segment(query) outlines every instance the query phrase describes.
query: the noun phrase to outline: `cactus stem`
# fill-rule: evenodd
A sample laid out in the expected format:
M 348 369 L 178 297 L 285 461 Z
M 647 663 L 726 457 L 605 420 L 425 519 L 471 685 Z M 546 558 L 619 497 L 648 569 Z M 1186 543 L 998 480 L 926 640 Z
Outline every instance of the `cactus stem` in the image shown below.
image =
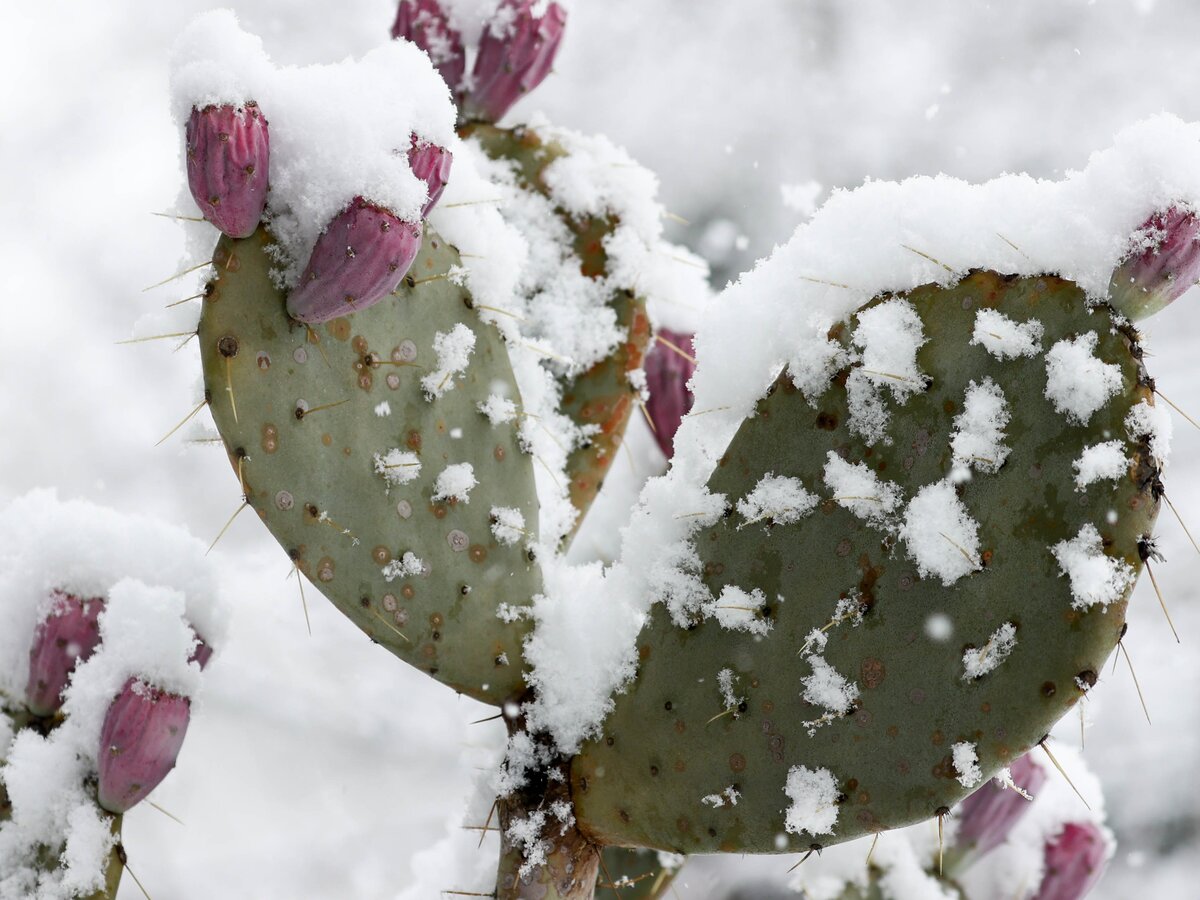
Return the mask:
M 1191 533 L 1182 517 L 1168 496 L 1165 493 L 1163 496 L 1172 512 L 1183 529 L 1193 547 L 1200 553 L 1200 547 Z
M 244 498 L 242 502 L 228 520 L 209 546 L 205 555 L 207 556 L 226 532 L 236 518 L 249 504 Z
M 850 285 L 846 284 L 808 276 L 797 276 L 800 280 L 846 289 L 853 289 Z
M 299 568 L 298 563 L 293 561 L 293 570 L 287 577 L 291 577 L 294 573 L 298 583 L 302 607 L 306 623 L 307 630 L 310 637 L 312 636 L 312 631 L 310 618 L 305 593 L 303 589 L 303 576 Z
M 197 334 L 194 332 L 188 332 L 168 333 L 124 340 L 115 342 L 118 345 L 133 344 L 147 342 L 157 340 L 168 339 L 187 336 L 189 340 Z
M 171 213 L 157 212 L 151 212 L 151 215 L 179 221 L 206 222 L 207 220 L 202 217 L 185 216 Z
M 871 864 L 875 849 L 880 836 L 880 832 L 876 832 L 871 843 L 865 862 L 865 868 L 869 871 Z
M 1160 397 L 1170 406 L 1192 425 L 1200 430 L 1200 424 L 1173 402 L 1159 391 L 1155 388 L 1155 394 Z
M 667 348 L 693 365 L 697 364 L 696 358 L 685 351 L 675 343 L 666 338 L 660 333 L 655 336 L 655 340 Z
M 1118 641 L 1118 647 L 1124 656 L 1137 692 L 1145 716 L 1148 724 L 1152 724 L 1148 708 L 1133 666 L 1130 656 L 1122 641 Z M 1115 666 L 1116 660 L 1113 661 Z
M 1166 603 L 1155 576 L 1148 558 L 1145 562 L 1145 566 L 1165 617 L 1177 642 L 1182 643 L 1169 613 Z
M 166 284 L 190 273 L 213 264 L 211 260 L 207 260 L 203 262 L 183 270 L 159 282 L 144 288 L 142 292 L 147 292 L 153 289 Z
M 189 421 L 203 408 L 208 404 L 208 399 L 205 398 L 175 426 L 153 446 L 158 447 L 173 435 Z
M 1091 811 L 1091 807 L 1075 785 L 1049 748 L 1046 742 L 1047 738 L 1043 738 L 1038 744 L 1044 751 L 1054 766 L 1083 803 L 1088 810 Z
M 996 236 L 998 237 L 1007 244 L 1027 259 L 1031 258 L 1013 242 L 1003 235 L 996 231 Z
M 150 806 L 182 826 L 185 824 L 177 817 L 164 808 L 154 802 L 147 799 L 145 802 Z
M 913 247 L 906 244 L 901 244 L 901 247 L 927 260 L 936 264 L 944 269 L 952 275 L 957 274 L 955 270 L 943 262 L 932 256 Z

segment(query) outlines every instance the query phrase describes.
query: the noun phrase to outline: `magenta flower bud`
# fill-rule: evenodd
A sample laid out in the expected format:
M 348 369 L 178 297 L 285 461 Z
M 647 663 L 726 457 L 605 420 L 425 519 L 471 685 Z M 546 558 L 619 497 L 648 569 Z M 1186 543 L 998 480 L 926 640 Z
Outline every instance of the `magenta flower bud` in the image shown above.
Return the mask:
M 174 767 L 187 730 L 190 716 L 190 700 L 150 686 L 131 677 L 108 709 L 101 731 L 98 763 L 99 775 L 98 800 L 102 807 L 113 813 L 123 813 L 146 797 Z
M 1046 844 L 1044 851 L 1045 872 L 1040 885 L 1032 900 L 1080 900 L 1095 886 L 1103 875 L 1108 855 L 1107 840 L 1098 826 L 1090 823 L 1066 824 L 1061 833 Z
M 453 156 L 450 151 L 431 143 L 419 142 L 414 134 L 408 156 L 409 164 L 415 176 L 425 182 L 428 190 L 428 198 L 422 210 L 422 218 L 425 218 L 441 198 L 449 179 Z
M 1110 299 L 1113 306 L 1134 321 L 1148 317 L 1166 307 L 1194 285 L 1200 277 L 1200 222 L 1194 214 L 1172 206 L 1164 212 L 1155 213 L 1137 232 L 1138 250 L 1123 262 L 1113 275 L 1110 287 Z
M 201 670 L 205 669 L 213 654 L 213 648 L 205 642 L 203 638 L 193 631 L 196 636 L 196 643 L 189 657 L 189 662 L 197 662 Z
M 397 16 L 391 32 L 393 38 L 410 41 L 427 53 L 449 88 L 456 94 L 463 80 L 466 56 L 460 33 L 451 27 L 447 16 L 438 0 L 400 0 Z
M 297 288 L 292 291 L 287 300 L 288 313 L 301 322 L 317 324 L 372 306 L 393 291 L 412 265 L 421 245 L 421 225 L 402 221 L 387 210 L 356 196 L 349 206 L 335 217 L 318 239 Z
M 234 238 L 245 238 L 253 233 L 261 220 L 267 198 L 269 163 L 269 142 L 268 123 L 254 102 L 247 102 L 243 108 L 226 105 L 193 109 L 186 128 L 188 182 L 192 195 L 205 218 L 225 234 Z
M 26 689 L 26 704 L 34 715 L 45 717 L 54 714 L 62 704 L 62 693 L 77 665 L 91 656 L 99 643 L 100 637 L 97 620 L 104 607 L 104 600 L 97 598 L 85 599 L 54 591 L 50 613 L 36 628 L 30 653 L 29 674 Z
M 464 112 L 468 120 L 498 121 L 522 96 L 537 87 L 550 72 L 559 47 L 567 18 L 565 10 L 557 3 L 550 3 L 543 15 L 535 17 L 533 10 L 539 0 L 503 0 L 490 24 L 484 30 L 473 70 L 472 83 L 463 100 Z
M 681 423 L 682 417 L 692 408 L 693 396 L 686 386 L 696 367 L 693 357 L 693 335 L 660 329 L 654 344 L 646 355 L 644 366 L 650 396 L 646 406 L 654 429 L 654 436 L 662 452 L 669 460 L 673 453 L 673 439 Z
M 1028 811 L 1033 804 L 1018 792 L 1009 787 L 1001 787 L 991 780 L 960 803 L 956 812 L 959 825 L 956 843 L 966 856 L 978 858 L 1004 842 L 1015 825 Z M 1033 797 L 1048 778 L 1046 772 L 1026 754 L 1015 761 L 1010 768 L 1013 783 Z

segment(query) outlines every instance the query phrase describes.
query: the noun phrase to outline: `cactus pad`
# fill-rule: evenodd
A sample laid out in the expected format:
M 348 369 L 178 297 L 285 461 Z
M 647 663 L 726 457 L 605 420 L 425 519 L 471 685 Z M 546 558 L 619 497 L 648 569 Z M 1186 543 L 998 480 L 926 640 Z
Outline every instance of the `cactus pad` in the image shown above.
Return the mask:
M 604 737 L 585 745 L 572 764 L 572 787 L 581 830 L 602 843 L 646 846 L 681 852 L 797 852 L 935 817 L 1035 744 L 1087 692 L 1123 632 L 1127 599 L 1147 554 L 1162 488 L 1147 420 L 1153 399 L 1135 332 L 1103 306 L 1091 310 L 1077 286 L 1052 276 L 1018 278 L 976 270 L 952 287 L 928 286 L 871 301 L 828 336 L 846 355 L 810 402 L 785 371 L 741 427 L 707 485 L 727 498 L 726 515 L 694 536 L 698 579 L 712 604 L 682 624 L 658 603 L 638 639 L 640 673 L 604 724 Z M 907 304 L 908 326 L 921 329 L 915 376 L 895 369 L 870 371 L 874 352 L 897 336 L 894 328 L 870 329 L 867 314 L 888 304 Z M 1077 462 L 1104 442 L 1121 455 L 1106 477 L 1088 482 Z M 1006 404 L 1007 421 L 990 414 L 971 424 L 966 397 L 982 390 Z M 770 477 L 800 481 L 768 493 L 773 505 L 751 495 Z M 863 416 L 888 423 L 869 443 Z M 1004 431 L 989 451 L 988 424 Z M 909 381 L 907 390 L 889 390 L 892 378 Z M 1014 352 L 994 356 L 992 338 Z
M 214 417 L 248 501 L 301 570 L 362 630 L 401 658 L 461 692 L 485 702 L 500 703 L 522 690 L 520 650 L 527 623 L 498 619 L 500 604 L 527 605 L 540 587 L 540 571 L 527 555 L 525 533 L 537 535 L 538 511 L 530 458 L 520 450 L 513 424 L 492 425 L 476 406 L 494 393 L 519 399 L 505 348 L 495 330 L 477 320 L 469 294 L 444 276 L 460 260 L 456 251 L 430 230 L 409 276 L 389 298 L 370 308 L 310 329 L 286 316 L 284 295 L 271 284 L 270 235 L 261 230 L 246 240 L 221 239 L 213 259 L 219 275 L 205 297 L 199 331 L 206 390 Z M 506 510 L 507 529 L 497 526 L 494 509 Z

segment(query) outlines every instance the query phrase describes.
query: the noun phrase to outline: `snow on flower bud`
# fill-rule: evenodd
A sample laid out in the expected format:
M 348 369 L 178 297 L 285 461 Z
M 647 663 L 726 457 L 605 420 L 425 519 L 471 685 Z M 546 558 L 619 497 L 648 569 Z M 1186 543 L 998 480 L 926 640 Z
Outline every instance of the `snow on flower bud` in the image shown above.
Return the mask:
M 349 206 L 334 218 L 317 240 L 299 284 L 288 297 L 287 310 L 291 316 L 302 322 L 317 324 L 372 306 L 392 292 L 410 268 L 421 246 L 421 225 L 403 221 L 385 209 L 356 196 Z
M 257 228 L 266 204 L 269 166 L 269 142 L 268 123 L 255 103 L 249 102 L 242 107 L 226 105 L 193 109 L 186 127 L 187 174 L 191 193 L 206 219 L 229 237 L 246 238 Z
M 190 715 L 190 702 L 187 698 L 166 692 L 130 678 L 108 709 L 101 730 L 98 764 L 99 776 L 98 799 L 101 806 L 112 813 L 123 813 L 146 797 L 172 770 L 186 734 Z
M 1195 284 L 1200 276 L 1200 222 L 1196 215 L 1175 206 L 1150 217 L 1135 234 L 1134 252 L 1115 270 L 1110 287 L 1112 305 L 1132 320 L 1143 319 L 1165 308 Z
M 567 18 L 565 10 L 557 3 L 550 3 L 541 16 L 533 14 L 540 0 L 502 0 L 492 21 L 484 30 L 473 70 L 471 85 L 463 100 L 464 112 L 468 120 L 498 121 L 522 96 L 537 87 L 550 72 L 559 47 Z
M 1032 806 L 1031 801 L 1010 786 L 1000 786 L 992 779 L 960 803 L 957 813 L 958 823 L 957 844 L 972 857 L 979 857 L 1003 843 L 1013 828 Z M 1030 759 L 1028 754 L 1016 760 L 1009 769 L 1013 785 L 1034 797 L 1047 779 L 1046 771 Z
M 1103 873 L 1108 855 L 1108 842 L 1100 827 L 1090 823 L 1069 824 L 1051 841 L 1046 844 L 1044 851 L 1045 872 L 1040 885 L 1032 900 L 1080 900 L 1097 884 Z
M 391 32 L 393 38 L 407 40 L 426 52 L 452 92 L 456 92 L 463 80 L 466 56 L 460 33 L 451 27 L 447 16 L 438 0 L 400 0 L 396 19 Z
M 428 142 L 421 142 L 413 135 L 412 145 L 408 153 L 408 162 L 415 176 L 427 184 L 428 198 L 422 210 L 422 218 L 426 217 L 440 199 L 449 180 L 453 156 L 449 150 Z
M 104 600 L 97 598 L 83 599 L 56 591 L 53 596 L 50 614 L 36 627 L 30 652 L 29 673 L 26 690 L 26 704 L 33 714 L 44 717 L 54 714 L 62 705 L 62 693 L 72 673 L 80 662 L 86 661 L 94 652 L 100 640 L 97 620 L 104 607 Z
M 647 355 L 644 364 L 649 395 L 647 410 L 654 427 L 655 438 L 661 450 L 669 459 L 672 455 L 673 439 L 681 423 L 682 417 L 692 408 L 693 396 L 686 386 L 696 367 L 692 358 L 693 352 L 692 335 L 660 328 L 657 339 Z

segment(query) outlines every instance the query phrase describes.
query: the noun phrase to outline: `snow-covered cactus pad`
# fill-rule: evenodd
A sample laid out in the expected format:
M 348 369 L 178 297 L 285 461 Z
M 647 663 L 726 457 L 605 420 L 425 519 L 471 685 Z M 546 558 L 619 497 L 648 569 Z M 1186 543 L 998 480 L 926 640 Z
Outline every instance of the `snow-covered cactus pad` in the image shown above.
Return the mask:
M 540 588 L 540 573 L 526 548 L 525 533 L 537 535 L 538 515 L 531 458 L 520 450 L 515 423 L 491 424 L 477 406 L 491 395 L 519 396 L 500 335 L 476 316 L 469 293 L 445 276 L 461 263 L 457 252 L 430 229 L 410 275 L 392 295 L 373 307 L 310 329 L 287 316 L 284 294 L 270 280 L 269 234 L 262 230 L 244 241 L 221 240 L 213 259 L 218 274 L 204 301 L 199 334 L 209 404 L 249 503 L 302 571 L 360 628 L 395 654 L 467 695 L 498 704 L 523 689 L 518 659 L 528 623 L 498 617 L 503 605 L 524 605 Z
M 975 270 L 951 287 L 932 285 L 874 299 L 828 333 L 826 360 L 812 355 L 781 373 L 727 448 L 706 487 L 727 499 L 725 514 L 693 536 L 694 557 L 682 565 L 638 640 L 639 674 L 604 725 L 604 738 L 586 744 L 572 766 L 577 815 L 604 842 L 690 852 L 807 850 L 936 816 L 1036 743 L 1091 686 L 1122 633 L 1126 599 L 1147 553 L 1161 489 L 1151 426 L 1153 397 L 1136 332 L 1103 305 L 1093 308 L 1077 285 L 1055 277 L 1011 277 Z M 1078 479 L 1080 458 L 1105 440 L 1118 443 L 1123 466 L 1098 478 Z
M 477 141 L 490 158 L 510 162 L 520 191 L 540 194 L 555 205 L 553 214 L 571 237 L 572 264 L 577 265 L 579 274 L 594 283 L 607 309 L 596 310 L 587 324 L 591 328 L 609 320 L 619 338 L 609 353 L 582 370 L 568 364 L 559 374 L 562 413 L 570 417 L 588 438 L 579 446 L 572 448 L 566 466 L 571 502 L 579 512 L 578 524 L 594 500 L 619 449 L 631 414 L 641 400 L 641 369 L 651 332 L 645 300 L 628 289 L 607 286 L 608 252 L 607 242 L 621 223 L 618 217 L 610 213 L 583 214 L 563 209 L 545 175 L 553 164 L 568 157 L 570 152 L 555 140 L 544 139 L 532 128 L 521 125 L 511 130 L 477 123 L 463 128 L 463 136 Z M 555 252 L 552 245 L 539 249 L 542 254 Z M 565 308 L 556 314 L 564 319 L 568 312 Z M 586 158 L 578 164 L 590 165 Z

